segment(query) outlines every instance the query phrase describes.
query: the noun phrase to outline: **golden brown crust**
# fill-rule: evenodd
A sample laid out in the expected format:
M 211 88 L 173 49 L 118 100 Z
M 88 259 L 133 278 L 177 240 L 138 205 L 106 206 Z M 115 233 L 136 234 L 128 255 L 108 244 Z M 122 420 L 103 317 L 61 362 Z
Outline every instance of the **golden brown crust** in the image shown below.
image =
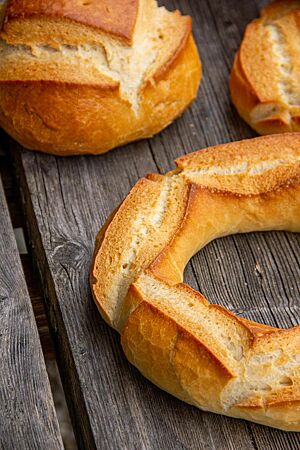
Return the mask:
M 276 19 L 281 17 L 283 14 L 287 14 L 293 11 L 295 11 L 299 10 L 299 0 L 273 0 L 266 6 L 261 10 L 261 15 L 262 17 L 266 17 L 267 19 L 276 20 Z
M 133 37 L 133 43 L 128 46 L 116 41 L 111 37 L 84 25 L 69 23 L 56 18 L 40 17 L 8 20 L 2 32 L 3 40 L 0 44 L 0 54 L 2 63 L 0 67 L 0 125 L 26 148 L 62 155 L 89 153 L 103 153 L 115 147 L 134 140 L 150 137 L 171 123 L 195 98 L 201 76 L 201 64 L 191 32 L 191 18 L 181 16 L 178 11 L 170 12 L 157 8 L 155 2 L 140 1 L 138 19 Z M 152 35 L 152 41 L 147 34 L 147 19 Z M 48 2 L 42 2 L 41 7 Z
M 221 306 L 210 304 L 204 297 L 182 282 L 184 269 L 191 256 L 212 239 L 230 234 L 260 230 L 277 230 L 300 231 L 300 133 L 289 133 L 284 135 L 270 136 L 221 145 L 183 156 L 176 161 L 177 169 L 165 175 L 151 175 L 139 181 L 122 204 L 97 243 L 91 273 L 91 287 L 95 301 L 104 319 L 121 333 L 122 346 L 127 357 L 146 376 L 156 384 L 181 399 L 206 410 L 246 419 L 287 430 L 300 431 L 300 357 L 300 326 L 289 329 L 279 329 L 240 318 Z
M 268 134 L 300 131 L 300 63 L 299 59 L 300 15 L 300 0 L 276 0 L 262 10 L 261 18 L 252 22 L 247 26 L 243 40 L 235 58 L 231 74 L 230 84 L 231 98 L 239 113 L 247 123 L 260 134 Z
M 191 37 L 192 29 L 192 21 L 190 17 L 186 17 L 185 28 L 184 32 L 182 35 L 181 40 L 178 45 L 173 51 L 173 52 L 167 61 L 158 68 L 153 75 L 153 78 L 158 82 L 164 75 L 172 66 L 174 63 L 175 65 L 178 58 L 179 58 L 182 52 L 184 52 L 188 44 L 189 38 Z M 189 58 L 193 59 L 194 58 L 192 54 L 190 54 Z M 179 12 L 175 11 L 175 14 Z
M 23 0 L 10 0 L 6 12 L 4 22 L 4 31 L 6 31 L 7 24 L 15 20 L 22 20 L 35 17 L 40 17 L 44 18 L 51 17 L 63 18 L 69 20 L 98 29 L 124 39 L 125 41 L 130 42 L 132 38 L 136 21 L 139 4 L 138 0 L 103 0 L 99 1 L 93 0 L 82 1 L 74 0 L 58 0 L 54 1 L 44 0 L 33 0 L 24 2 Z
M 19 142 L 27 148 L 65 156 L 74 154 L 95 153 L 103 153 L 113 148 L 128 142 L 152 136 L 171 123 L 193 100 L 197 90 L 198 82 L 198 62 L 192 59 L 196 56 L 196 48 L 191 36 L 188 45 L 156 83 L 147 83 L 142 89 L 139 114 L 135 114 L 129 102 L 125 99 L 121 98 L 118 85 L 112 81 L 106 84 L 102 82 L 99 86 L 52 81 L 8 82 L 0 82 L 0 122 L 3 128 Z M 188 66 L 191 72 L 186 72 Z M 114 133 L 117 127 L 118 133 Z

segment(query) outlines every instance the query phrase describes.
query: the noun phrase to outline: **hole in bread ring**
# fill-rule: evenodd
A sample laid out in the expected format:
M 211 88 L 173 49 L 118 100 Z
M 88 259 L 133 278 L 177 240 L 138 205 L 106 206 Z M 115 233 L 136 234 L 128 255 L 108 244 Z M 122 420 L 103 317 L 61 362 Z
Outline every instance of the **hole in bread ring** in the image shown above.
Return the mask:
M 177 169 L 164 175 L 150 175 L 137 183 L 100 233 L 97 243 L 92 271 L 92 290 L 98 308 L 104 319 L 121 333 L 122 346 L 127 357 L 143 374 L 156 384 L 179 398 L 206 410 L 246 419 L 288 430 L 300 430 L 300 327 L 279 329 L 240 318 L 221 306 L 210 304 L 201 294 L 182 282 L 184 269 L 191 257 L 209 242 L 221 236 L 252 231 L 275 230 L 300 231 L 300 133 L 271 136 L 222 145 L 184 156 L 176 161 Z
M 300 245 L 300 234 L 270 231 L 261 233 L 250 233 L 246 235 L 235 235 L 221 238 L 210 243 L 194 256 L 187 265 L 184 274 L 184 281 L 194 289 L 201 292 L 211 303 L 222 305 L 238 316 L 275 327 L 287 328 L 299 324 L 300 306 L 299 300 L 300 292 L 300 286 L 297 280 L 297 276 L 300 272 L 300 267 L 297 272 L 298 259 L 295 251 Z

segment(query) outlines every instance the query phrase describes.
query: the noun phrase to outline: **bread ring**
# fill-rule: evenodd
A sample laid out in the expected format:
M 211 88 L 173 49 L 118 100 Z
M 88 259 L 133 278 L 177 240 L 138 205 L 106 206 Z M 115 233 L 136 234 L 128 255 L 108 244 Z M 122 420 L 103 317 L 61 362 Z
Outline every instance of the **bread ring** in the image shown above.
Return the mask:
M 97 307 L 108 324 L 120 332 L 122 345 L 127 358 L 150 380 L 173 395 L 202 409 L 244 419 L 287 430 L 300 431 L 300 326 L 288 329 L 279 329 L 242 319 L 220 306 L 210 304 L 204 297 L 182 282 L 184 268 L 191 257 L 213 239 L 230 234 L 262 230 L 286 230 L 292 232 L 300 232 L 300 133 L 288 133 L 221 145 L 186 155 L 176 160 L 177 169 L 164 175 L 149 175 L 138 182 L 98 235 L 91 273 L 91 287 Z
M 239 113 L 246 122 L 260 134 L 269 134 L 300 131 L 300 0 L 276 0 L 262 10 L 260 18 L 252 22 L 247 26 L 243 40 L 234 61 L 230 83 L 231 98 Z

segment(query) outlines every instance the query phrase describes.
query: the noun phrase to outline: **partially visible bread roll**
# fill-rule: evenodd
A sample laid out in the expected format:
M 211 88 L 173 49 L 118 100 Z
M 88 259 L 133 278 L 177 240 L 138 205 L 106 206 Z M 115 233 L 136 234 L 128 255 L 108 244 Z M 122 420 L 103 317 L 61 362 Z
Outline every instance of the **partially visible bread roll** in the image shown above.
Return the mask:
M 191 18 L 181 15 L 178 11 L 172 12 L 157 6 L 156 0 L 116 0 L 66 1 L 33 0 L 29 2 L 18 0 L 8 0 L 6 9 L 2 6 L 3 25 L 0 37 L 0 125 L 26 148 L 64 155 L 87 153 L 102 153 L 127 142 L 151 136 L 165 127 L 187 107 L 196 96 L 201 76 L 201 66 L 199 57 L 191 32 Z
M 247 27 L 245 34 L 239 50 L 235 58 L 230 81 L 231 98 L 239 113 L 246 122 L 260 134 L 269 134 L 296 131 L 300 131 L 300 0 L 276 0 L 262 10 L 260 19 L 252 21 Z
M 221 306 L 211 304 L 199 293 L 182 283 L 185 266 L 193 255 L 213 239 L 230 234 L 262 230 L 277 230 L 300 231 L 300 133 L 288 133 L 284 135 L 270 136 L 222 145 L 186 155 L 176 161 L 177 169 L 164 175 L 151 175 L 139 181 L 107 223 L 98 236 L 91 273 L 91 286 L 96 304 L 103 318 L 121 334 L 121 341 L 126 356 L 144 375 L 160 387 L 181 399 L 202 409 L 245 419 L 286 430 L 300 431 L 300 325 L 290 329 L 280 329 L 246 320 L 235 315 Z

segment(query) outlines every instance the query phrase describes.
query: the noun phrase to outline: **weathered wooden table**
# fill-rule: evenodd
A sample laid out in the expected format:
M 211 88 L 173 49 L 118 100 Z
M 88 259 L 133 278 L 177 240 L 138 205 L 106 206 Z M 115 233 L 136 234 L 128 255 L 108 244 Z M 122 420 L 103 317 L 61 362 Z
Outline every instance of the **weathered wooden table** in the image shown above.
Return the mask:
M 143 378 L 138 371 L 127 362 L 120 347 L 119 336 L 102 321 L 92 301 L 88 281 L 88 276 L 95 235 L 112 209 L 116 207 L 137 180 L 147 172 L 164 172 L 174 167 L 172 162 L 177 156 L 202 147 L 253 136 L 253 132 L 239 117 L 230 103 L 228 89 L 229 72 L 246 24 L 256 16 L 264 2 L 257 0 L 242 1 L 228 0 L 184 0 L 162 2 L 169 7 L 177 7 L 193 17 L 194 33 L 203 61 L 203 79 L 198 99 L 187 112 L 166 130 L 152 139 L 132 144 L 101 156 L 61 158 L 25 151 L 7 137 L 1 144 L 11 152 L 23 197 L 23 204 L 35 259 L 38 265 L 46 299 L 46 307 L 60 371 L 79 448 L 125 449 L 300 449 L 300 435 L 281 431 L 200 411 L 168 395 Z M 7 449 L 32 448 L 51 449 L 60 448 L 61 442 L 35 324 L 1 190 L 0 223 L 2 239 L 0 243 L 0 346 L 1 350 L 0 369 L 0 447 Z M 219 303 L 244 317 L 276 326 L 291 327 L 300 323 L 300 236 L 296 234 L 271 232 L 232 236 L 213 242 L 192 259 L 186 271 L 186 281 L 199 290 L 213 303 Z

